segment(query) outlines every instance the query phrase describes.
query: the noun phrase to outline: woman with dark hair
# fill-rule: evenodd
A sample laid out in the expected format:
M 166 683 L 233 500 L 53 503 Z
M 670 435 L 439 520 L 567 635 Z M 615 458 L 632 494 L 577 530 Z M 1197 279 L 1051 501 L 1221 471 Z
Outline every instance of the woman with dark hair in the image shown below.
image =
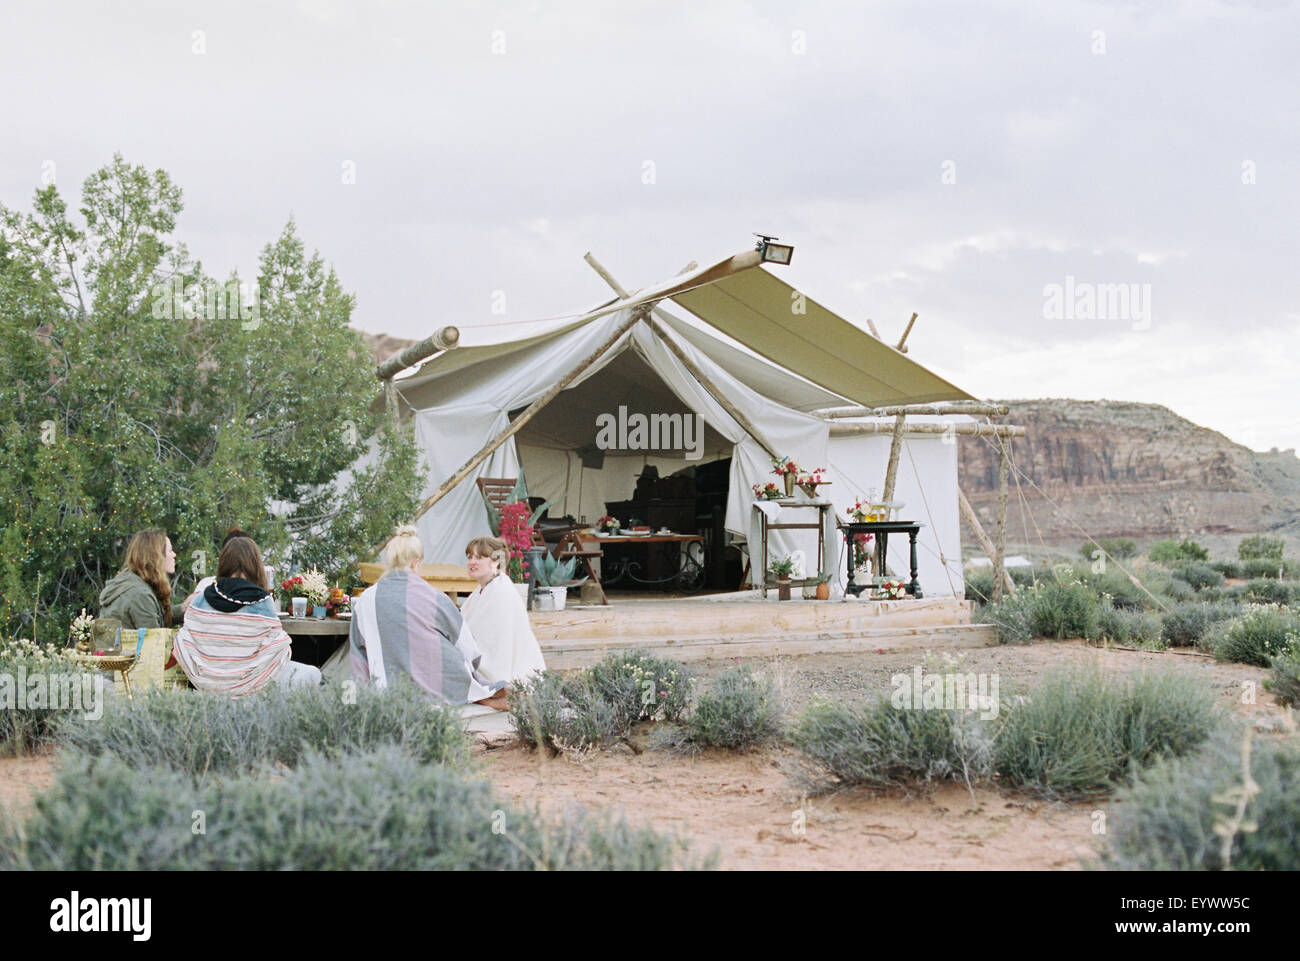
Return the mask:
M 206 576 L 199 581 L 192 592 L 182 603 L 179 617 L 183 620 L 184 614 L 192 603 L 217 579 L 212 576 Z M 224 537 L 221 546 L 223 550 L 234 538 L 241 537 L 251 539 L 250 535 L 237 527 L 230 527 Z
M 99 616 L 118 618 L 125 629 L 172 627 L 172 616 L 170 575 L 174 573 L 176 556 L 169 538 L 163 530 L 151 529 L 137 532 L 131 539 L 126 550 L 122 570 L 106 583 L 99 597 Z
M 287 686 L 319 685 L 321 677 L 318 668 L 291 661 L 291 642 L 281 625 L 269 591 L 263 586 L 267 578 L 258 546 L 248 537 L 236 536 L 225 543 L 218 560 L 217 576 L 185 612 L 184 624 L 176 636 L 174 651 L 177 662 L 196 688 L 239 696 L 259 691 L 272 681 Z

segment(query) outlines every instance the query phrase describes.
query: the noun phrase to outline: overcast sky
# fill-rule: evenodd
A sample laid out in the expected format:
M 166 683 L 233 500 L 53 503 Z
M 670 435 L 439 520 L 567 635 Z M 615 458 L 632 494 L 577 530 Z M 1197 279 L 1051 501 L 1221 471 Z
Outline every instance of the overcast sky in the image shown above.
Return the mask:
M 495 321 L 501 293 L 511 321 L 575 312 L 609 295 L 580 257 L 590 249 L 631 289 L 749 247 L 757 230 L 797 245 L 786 280 L 857 324 L 870 317 L 891 341 L 916 310 L 910 355 L 978 396 L 1109 398 L 1159 403 L 1254 448 L 1300 447 L 1300 12 L 1289 2 L 741 2 L 404 3 L 306 0 L 296 3 L 50 3 L 3 9 L 0 74 L 5 94 L 0 137 L 0 203 L 25 209 L 51 161 L 62 193 L 75 201 L 86 176 L 120 151 L 128 161 L 167 170 L 185 191 L 178 235 L 213 275 L 254 274 L 258 253 L 291 216 L 358 298 L 357 327 L 416 338 L 441 325 Z M 1088 312 L 1092 285 L 1132 285 L 1126 310 L 1116 301 Z

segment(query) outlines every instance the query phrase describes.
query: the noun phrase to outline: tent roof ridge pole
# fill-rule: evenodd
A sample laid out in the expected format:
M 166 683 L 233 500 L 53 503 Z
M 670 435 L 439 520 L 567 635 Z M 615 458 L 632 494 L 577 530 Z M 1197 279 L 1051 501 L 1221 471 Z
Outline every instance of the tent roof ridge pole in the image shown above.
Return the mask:
M 423 502 L 412 518 L 412 522 L 421 517 L 449 492 L 466 478 L 510 437 L 516 433 L 532 419 L 535 415 L 612 347 L 637 323 L 647 315 L 648 308 L 645 304 L 633 308 L 629 317 L 619 325 L 612 334 L 536 400 L 518 417 L 487 443 L 458 469 Z M 378 554 L 389 542 L 391 535 L 372 552 Z
M 653 318 L 655 314 L 666 317 L 655 305 L 645 319 L 651 329 L 688 371 L 741 428 L 754 438 L 775 461 L 780 457 L 764 437 L 746 416 L 730 403 L 707 375 L 689 358 L 678 344 L 672 340 L 667 331 Z M 626 292 L 608 270 L 589 252 L 583 256 L 589 265 L 621 296 L 626 296 Z M 687 265 L 683 272 L 689 271 L 693 266 Z

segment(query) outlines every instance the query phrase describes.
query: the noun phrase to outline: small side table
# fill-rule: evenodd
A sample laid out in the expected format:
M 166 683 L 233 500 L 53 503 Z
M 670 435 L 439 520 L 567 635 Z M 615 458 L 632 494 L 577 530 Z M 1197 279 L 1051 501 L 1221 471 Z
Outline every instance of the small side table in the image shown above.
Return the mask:
M 758 551 L 762 569 L 760 574 L 756 569 L 751 549 L 750 572 L 751 584 L 757 582 L 760 586 L 761 597 L 766 598 L 769 587 L 776 586 L 777 582 L 769 577 L 767 566 L 768 544 L 768 532 L 775 530 L 816 530 L 818 535 L 817 570 L 819 575 L 829 575 L 830 562 L 827 558 L 826 539 L 829 526 L 833 534 L 834 505 L 828 498 L 807 499 L 780 498 L 767 502 L 777 504 L 782 510 L 804 508 L 815 509 L 818 513 L 817 523 L 771 523 L 757 501 L 752 502 L 752 513 L 757 529 Z M 792 585 L 806 583 L 809 578 L 805 577 L 802 581 L 791 581 Z
M 907 533 L 910 541 L 910 583 L 905 586 L 913 598 L 923 598 L 918 579 L 917 536 L 922 525 L 917 523 L 904 521 L 880 521 L 845 523 L 841 524 L 847 547 L 848 582 L 845 593 L 859 594 L 869 585 L 857 585 L 854 579 L 854 556 L 853 541 L 856 534 L 873 534 L 877 573 L 885 570 L 887 555 L 887 538 L 889 533 Z
M 72 656 L 73 660 L 80 665 L 89 668 L 120 673 L 128 699 L 133 700 L 133 693 L 129 676 L 129 670 L 134 666 L 136 659 L 134 651 L 130 653 L 102 654 L 84 653 L 73 651 Z

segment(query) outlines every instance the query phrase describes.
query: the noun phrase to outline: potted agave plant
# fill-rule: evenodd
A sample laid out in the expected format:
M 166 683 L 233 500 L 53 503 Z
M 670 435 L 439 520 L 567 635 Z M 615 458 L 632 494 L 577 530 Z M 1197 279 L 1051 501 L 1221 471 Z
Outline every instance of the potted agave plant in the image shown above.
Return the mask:
M 537 587 L 537 596 L 540 602 L 539 610 L 564 611 L 566 602 L 568 587 L 579 587 L 588 580 L 585 576 L 579 579 L 574 578 L 576 559 L 572 558 L 561 561 L 548 554 L 543 554 L 534 571 Z

